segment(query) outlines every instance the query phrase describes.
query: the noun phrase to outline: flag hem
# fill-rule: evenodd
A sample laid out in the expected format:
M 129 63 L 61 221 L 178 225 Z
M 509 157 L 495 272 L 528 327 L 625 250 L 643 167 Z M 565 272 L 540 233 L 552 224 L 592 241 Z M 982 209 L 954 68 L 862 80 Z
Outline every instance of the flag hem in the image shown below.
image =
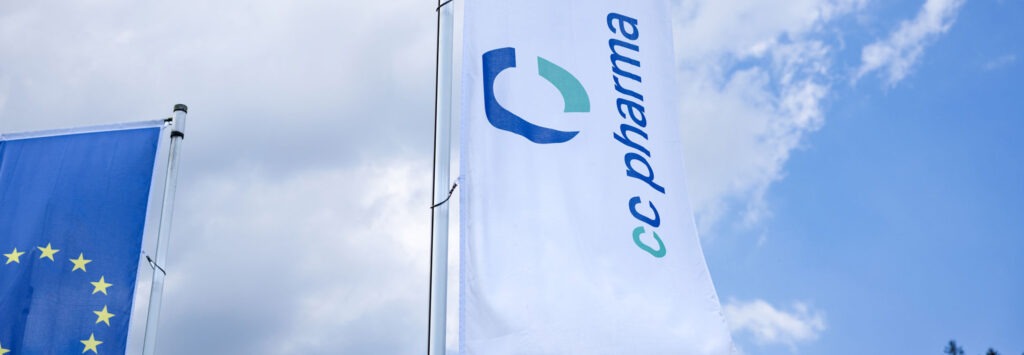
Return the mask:
M 106 131 L 113 131 L 157 127 L 163 126 L 165 122 L 164 118 L 156 120 L 152 120 L 98 125 L 59 129 L 42 130 L 11 133 L 0 133 L 0 141 L 9 141 L 48 137 L 73 134 L 90 133 Z

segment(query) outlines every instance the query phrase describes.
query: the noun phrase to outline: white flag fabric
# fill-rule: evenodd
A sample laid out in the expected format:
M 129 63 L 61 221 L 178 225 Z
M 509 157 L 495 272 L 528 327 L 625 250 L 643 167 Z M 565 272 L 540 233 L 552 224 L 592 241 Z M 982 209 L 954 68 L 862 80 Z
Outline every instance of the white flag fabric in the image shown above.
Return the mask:
M 732 341 L 701 250 L 686 187 L 676 101 L 672 32 L 667 0 L 579 0 L 539 1 L 474 0 L 465 2 L 463 78 L 460 315 L 459 345 L 461 354 L 726 354 L 733 351 Z

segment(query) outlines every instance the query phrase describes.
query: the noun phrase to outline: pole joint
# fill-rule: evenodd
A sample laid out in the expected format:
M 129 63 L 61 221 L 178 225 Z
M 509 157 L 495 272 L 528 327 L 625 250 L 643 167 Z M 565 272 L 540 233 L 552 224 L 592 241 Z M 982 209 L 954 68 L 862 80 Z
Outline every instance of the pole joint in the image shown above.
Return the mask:
M 443 200 L 431 206 L 431 210 L 432 209 L 436 208 L 448 202 L 451 198 L 453 194 L 453 193 L 458 186 L 458 182 L 453 182 L 452 186 L 451 187 L 448 192 L 447 197 Z
M 439 12 L 445 5 L 447 5 L 453 1 L 454 0 L 447 0 L 442 3 L 438 5 L 438 6 L 435 10 L 435 12 Z
M 167 273 L 163 267 L 162 267 L 153 260 L 149 255 L 144 252 L 143 253 L 149 264 L 154 270 L 154 271 L 158 271 L 162 273 L 166 277 Z

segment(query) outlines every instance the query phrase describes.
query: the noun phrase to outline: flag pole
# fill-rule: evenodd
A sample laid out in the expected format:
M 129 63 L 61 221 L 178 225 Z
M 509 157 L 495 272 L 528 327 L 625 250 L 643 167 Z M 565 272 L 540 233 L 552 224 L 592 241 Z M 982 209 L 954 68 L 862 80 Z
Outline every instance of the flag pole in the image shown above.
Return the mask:
M 454 7 L 449 0 L 438 0 L 437 15 L 437 33 L 435 85 L 435 115 L 432 217 L 430 281 L 428 321 L 428 355 L 444 355 L 446 350 L 446 317 L 447 285 L 449 205 L 445 198 L 450 196 L 449 184 L 450 179 L 451 117 L 453 37 Z
M 170 237 L 174 200 L 179 169 L 179 156 L 181 143 L 184 137 L 186 118 L 188 109 L 186 105 L 176 104 L 174 108 L 170 126 L 171 128 L 169 152 L 160 218 L 158 227 L 157 244 L 155 254 L 155 260 L 146 255 L 150 265 L 154 268 L 145 331 L 145 335 L 142 355 L 155 355 L 157 332 L 166 273 L 164 269 Z

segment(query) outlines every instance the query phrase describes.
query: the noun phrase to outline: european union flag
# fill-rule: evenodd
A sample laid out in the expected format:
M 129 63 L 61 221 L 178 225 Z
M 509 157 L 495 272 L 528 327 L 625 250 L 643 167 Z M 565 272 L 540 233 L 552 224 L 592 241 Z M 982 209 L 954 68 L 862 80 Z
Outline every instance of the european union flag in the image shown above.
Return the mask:
M 156 123 L 141 128 L 29 138 L 0 138 L 0 355 L 41 354 L 124 354 L 155 158 L 161 129 Z

